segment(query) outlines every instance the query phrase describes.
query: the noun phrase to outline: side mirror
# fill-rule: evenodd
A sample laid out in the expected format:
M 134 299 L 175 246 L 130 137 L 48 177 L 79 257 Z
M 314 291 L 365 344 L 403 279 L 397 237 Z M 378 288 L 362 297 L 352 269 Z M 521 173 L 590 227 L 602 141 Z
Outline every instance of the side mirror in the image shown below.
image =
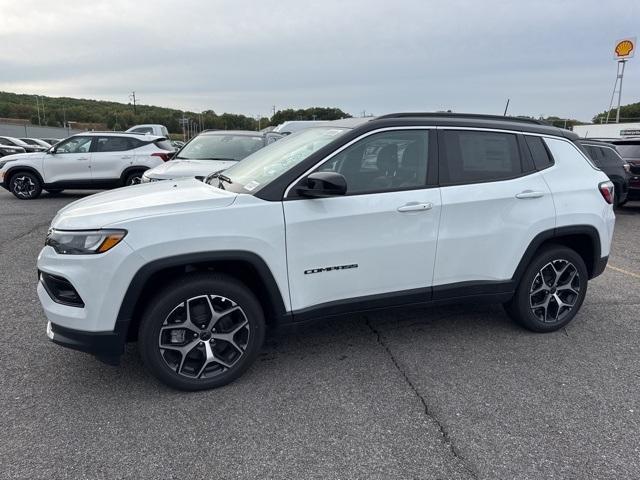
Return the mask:
M 56 147 L 54 146 L 50 147 L 46 152 L 48 154 L 55 154 L 56 152 Z
M 347 184 L 344 176 L 335 172 L 314 172 L 305 178 L 295 190 L 301 196 L 313 198 L 319 198 L 345 195 L 347 191 Z

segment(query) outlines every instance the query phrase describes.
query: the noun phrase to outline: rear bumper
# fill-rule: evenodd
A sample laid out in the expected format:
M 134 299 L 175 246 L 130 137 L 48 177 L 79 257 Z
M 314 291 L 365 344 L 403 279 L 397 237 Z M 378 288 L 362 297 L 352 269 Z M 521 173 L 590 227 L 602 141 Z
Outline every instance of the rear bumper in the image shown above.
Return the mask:
M 64 347 L 92 354 L 102 361 L 109 364 L 117 364 L 121 355 L 124 351 L 125 339 L 123 334 L 119 332 L 88 332 L 67 328 L 48 322 L 47 327 L 47 335 L 51 341 Z
M 604 271 L 607 265 L 608 261 L 608 256 L 601 257 L 601 258 L 595 262 L 594 267 L 592 273 L 590 277 L 592 279 L 602 274 Z

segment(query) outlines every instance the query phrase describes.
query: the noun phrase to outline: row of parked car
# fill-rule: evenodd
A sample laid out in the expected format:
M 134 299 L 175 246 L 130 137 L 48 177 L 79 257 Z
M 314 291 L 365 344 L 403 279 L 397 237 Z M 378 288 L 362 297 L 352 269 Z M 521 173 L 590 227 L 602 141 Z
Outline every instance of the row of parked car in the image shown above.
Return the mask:
M 221 172 L 260 149 L 291 133 L 285 127 L 283 131 L 276 129 L 269 132 L 212 130 L 204 131 L 189 142 L 177 144 L 169 140 L 166 127 L 159 125 L 138 125 L 124 132 L 89 132 L 72 136 L 65 140 L 0 137 L 0 178 L 0 184 L 21 199 L 36 199 L 44 189 L 52 194 L 71 188 L 98 189 L 190 177 L 204 180 L 208 175 Z M 617 206 L 622 206 L 629 200 L 640 200 L 640 138 L 612 139 L 589 139 L 578 140 L 595 165 L 608 175 L 615 188 L 615 201 Z M 290 126 L 296 131 L 326 122 L 300 122 Z
M 607 174 L 615 188 L 615 201 L 617 206 L 622 206 L 628 201 L 640 200 L 640 137 L 633 137 L 629 138 L 607 139 L 581 139 L 577 142 L 582 145 L 597 167 Z
M 100 189 L 131 185 L 139 183 L 187 177 L 203 179 L 211 173 L 222 171 L 263 147 L 281 138 L 284 134 L 268 132 L 212 130 L 202 133 L 178 149 L 157 126 L 150 125 L 133 128 L 126 132 L 87 132 L 75 135 L 47 147 L 22 148 L 22 152 L 14 152 L 0 159 L 0 185 L 10 191 L 19 199 L 35 199 L 44 191 L 55 194 L 67 189 Z
M 60 141 L 60 139 L 46 138 L 48 139 L 28 138 L 17 138 L 9 136 L 0 136 L 0 158 L 9 155 L 20 153 L 30 153 L 43 151 L 47 150 Z

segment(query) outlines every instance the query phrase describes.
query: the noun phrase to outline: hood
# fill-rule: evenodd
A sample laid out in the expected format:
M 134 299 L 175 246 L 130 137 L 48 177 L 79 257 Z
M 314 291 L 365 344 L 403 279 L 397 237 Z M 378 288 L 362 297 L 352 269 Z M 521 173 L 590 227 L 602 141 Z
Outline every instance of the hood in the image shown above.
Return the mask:
M 194 177 L 198 176 L 205 177 L 211 173 L 226 169 L 238 163 L 237 161 L 215 160 L 170 160 L 145 172 L 145 176 L 155 179 L 172 179 L 188 177 Z
M 89 196 L 74 202 L 61 209 L 53 220 L 51 226 L 58 229 L 68 230 L 96 229 L 116 225 L 121 222 L 128 221 L 136 218 L 170 214 L 201 209 L 209 210 L 231 206 L 238 194 L 214 187 L 195 179 L 187 179 L 179 181 L 156 182 L 125 187 Z
M 46 153 L 42 152 L 36 152 L 32 153 L 20 153 L 8 155 L 4 156 L 0 158 L 0 162 L 10 161 L 17 160 L 38 161 L 43 159 Z

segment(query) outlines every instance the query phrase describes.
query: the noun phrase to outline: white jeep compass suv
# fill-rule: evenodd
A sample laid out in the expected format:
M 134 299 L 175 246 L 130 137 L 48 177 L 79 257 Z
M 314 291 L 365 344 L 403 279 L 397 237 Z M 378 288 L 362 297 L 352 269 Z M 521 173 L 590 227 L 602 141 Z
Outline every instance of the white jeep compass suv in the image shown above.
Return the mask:
M 47 333 L 52 342 L 94 354 L 105 362 L 116 364 L 127 341 L 137 340 L 143 361 L 153 375 L 172 387 L 189 390 L 219 387 L 239 377 L 257 357 L 267 327 L 373 309 L 445 302 L 488 301 L 503 303 L 508 314 L 524 327 L 537 332 L 552 332 L 571 322 L 582 305 L 589 281 L 606 267 L 614 227 L 613 184 L 587 158 L 571 132 L 523 119 L 472 115 L 410 113 L 340 121 L 298 132 L 262 149 L 222 173 L 211 175 L 204 182 L 193 179 L 152 183 L 98 194 L 68 205 L 54 219 L 38 261 L 38 294 L 48 319 Z
M 51 193 L 58 193 L 65 189 L 103 189 L 139 183 L 143 172 L 168 160 L 173 152 L 173 148 L 168 140 L 164 137 L 122 132 L 87 132 L 69 137 L 43 152 L 18 154 L 5 156 L 0 159 L 0 185 L 11 192 L 19 199 L 35 199 L 40 195 L 43 189 Z

